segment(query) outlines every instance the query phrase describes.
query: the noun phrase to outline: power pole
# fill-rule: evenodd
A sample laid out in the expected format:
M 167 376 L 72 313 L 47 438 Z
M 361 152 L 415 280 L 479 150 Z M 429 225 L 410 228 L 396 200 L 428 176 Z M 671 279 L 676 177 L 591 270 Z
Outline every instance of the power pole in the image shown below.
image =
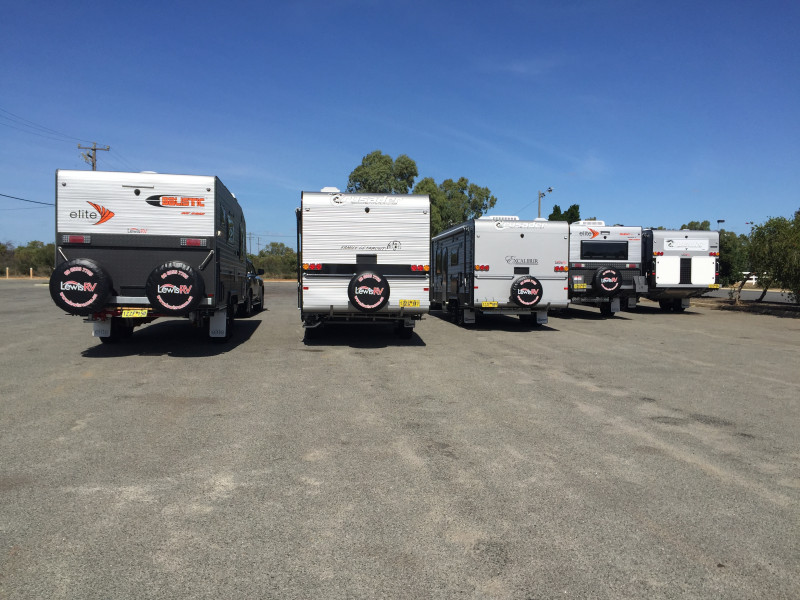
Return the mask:
M 78 149 L 82 149 L 91 151 L 88 153 L 81 153 L 82 158 L 88 163 L 92 165 L 92 170 L 96 172 L 96 162 L 97 164 L 96 154 L 97 150 L 106 151 L 110 151 L 110 146 L 102 147 L 98 148 L 96 142 L 93 142 L 93 145 L 90 147 L 85 147 L 78 144 Z

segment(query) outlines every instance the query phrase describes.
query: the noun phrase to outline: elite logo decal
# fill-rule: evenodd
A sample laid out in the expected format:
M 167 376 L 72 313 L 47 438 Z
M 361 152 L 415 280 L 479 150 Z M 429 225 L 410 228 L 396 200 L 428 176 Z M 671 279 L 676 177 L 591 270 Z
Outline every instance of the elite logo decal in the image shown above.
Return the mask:
M 92 225 L 98 225 L 108 221 L 115 216 L 115 213 L 100 205 L 87 201 L 87 203 L 95 209 L 94 211 L 88 210 L 83 210 L 71 211 L 68 216 L 72 219 L 98 219 Z

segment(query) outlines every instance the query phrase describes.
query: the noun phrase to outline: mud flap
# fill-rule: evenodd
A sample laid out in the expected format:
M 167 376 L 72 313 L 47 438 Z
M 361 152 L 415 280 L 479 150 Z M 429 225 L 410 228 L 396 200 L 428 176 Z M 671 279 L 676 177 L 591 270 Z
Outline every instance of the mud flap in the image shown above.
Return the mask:
M 227 309 L 223 309 L 219 310 L 216 310 L 213 315 L 209 319 L 209 337 L 214 338 L 222 338 L 226 337 L 227 331 Z
M 611 299 L 610 303 L 611 307 L 611 313 L 615 313 L 620 311 L 620 297 L 616 297 Z
M 536 314 L 536 321 L 537 325 L 544 325 L 548 323 L 548 312 L 546 311 L 537 311 Z
M 467 310 L 465 309 L 463 312 L 463 324 L 474 324 L 476 320 L 476 315 L 475 311 Z
M 95 321 L 92 322 L 93 327 L 93 331 L 92 333 L 93 337 L 103 338 L 111 336 L 111 319 L 105 319 L 107 320 Z

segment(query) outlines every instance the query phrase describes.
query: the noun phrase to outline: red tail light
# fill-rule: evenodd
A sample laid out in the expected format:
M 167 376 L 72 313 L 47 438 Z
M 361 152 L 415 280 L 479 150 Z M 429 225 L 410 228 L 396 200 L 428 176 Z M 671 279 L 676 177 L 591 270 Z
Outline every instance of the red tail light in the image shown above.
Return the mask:
M 304 271 L 321 271 L 322 269 L 322 264 L 318 263 L 304 263 L 303 262 L 302 267 Z
M 203 238 L 181 238 L 180 243 L 181 246 L 192 247 L 205 247 L 207 244 L 207 240 Z
M 719 256 L 719 252 L 711 252 L 710 251 L 709 256 Z
M 489 265 L 474 265 L 474 270 L 477 271 L 489 271 L 490 269 Z
M 567 272 L 569 269 L 569 267 L 564 265 L 558 265 L 554 267 L 554 271 L 557 272 Z
M 87 235 L 64 235 L 62 238 L 62 243 L 79 244 L 88 244 L 91 240 L 91 236 Z
M 664 252 L 660 252 L 654 251 L 653 254 L 655 256 L 663 256 L 664 254 Z

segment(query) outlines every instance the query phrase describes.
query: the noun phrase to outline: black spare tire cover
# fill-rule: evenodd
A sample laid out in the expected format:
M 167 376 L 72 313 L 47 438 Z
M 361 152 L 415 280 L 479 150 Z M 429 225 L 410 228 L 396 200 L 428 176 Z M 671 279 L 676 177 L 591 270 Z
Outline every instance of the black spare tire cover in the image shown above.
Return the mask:
M 511 288 L 511 300 L 517 305 L 525 308 L 529 308 L 538 304 L 542 298 L 543 290 L 541 283 L 534 276 L 523 276 L 513 282 Z
M 146 295 L 156 310 L 175 315 L 185 315 L 197 306 L 204 296 L 205 291 L 203 278 L 194 268 L 183 262 L 176 261 L 163 264 L 153 270 L 148 277 L 145 287 Z
M 98 311 L 105 305 L 113 287 L 110 275 L 96 262 L 90 259 L 79 258 L 60 264 L 51 275 L 49 286 L 51 297 L 58 306 L 71 314 L 86 316 Z
M 601 267 L 595 272 L 594 281 L 594 288 L 599 294 L 609 296 L 619 291 L 622 285 L 622 274 L 618 269 L 611 267 Z
M 351 280 L 348 287 L 348 298 L 351 304 L 357 309 L 363 312 L 373 312 L 382 308 L 388 304 L 390 294 L 390 290 L 388 282 L 385 277 L 372 271 L 364 271 L 355 275 Z

